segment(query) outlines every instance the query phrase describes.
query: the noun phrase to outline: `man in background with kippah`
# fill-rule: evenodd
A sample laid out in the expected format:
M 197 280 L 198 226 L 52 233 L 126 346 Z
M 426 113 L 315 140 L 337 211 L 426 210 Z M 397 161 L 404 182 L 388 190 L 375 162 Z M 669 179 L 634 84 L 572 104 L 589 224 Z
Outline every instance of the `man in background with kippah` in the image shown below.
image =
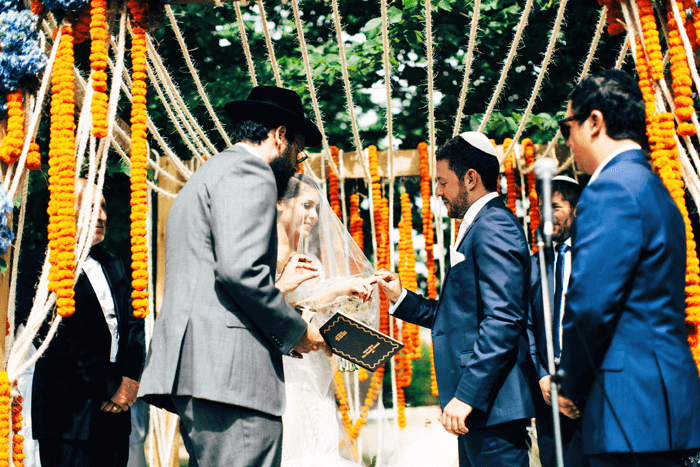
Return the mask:
M 463 219 L 455 245 L 450 248 L 450 266 L 443 283 L 440 300 L 430 300 L 402 288 L 398 275 L 385 269 L 377 272 L 378 282 L 392 303 L 393 316 L 431 329 L 438 387 L 443 411 L 442 424 L 447 431 L 458 436 L 460 466 L 525 467 L 529 466 L 527 426 L 534 415 L 534 408 L 525 373 L 528 363 L 527 328 L 530 276 L 530 256 L 525 234 L 518 220 L 503 203 L 498 194 L 499 163 L 494 147 L 482 133 L 467 132 L 444 143 L 436 153 L 437 186 L 436 195 L 442 196 L 450 218 Z
M 700 438 L 700 379 L 689 348 L 685 319 L 685 284 L 686 242 L 684 220 L 663 182 L 651 169 L 642 150 L 646 142 L 645 104 L 637 82 L 628 74 L 615 70 L 607 70 L 587 77 L 572 90 L 565 118 L 559 124 L 579 168 L 592 176 L 579 200 L 572 236 L 572 268 L 565 306 L 561 367 L 568 373 L 562 384 L 562 394 L 583 410 L 583 447 L 592 467 L 625 465 L 670 466 L 697 465 Z M 570 401 L 562 397 L 565 407 Z M 696 461 L 686 463 L 694 455 Z

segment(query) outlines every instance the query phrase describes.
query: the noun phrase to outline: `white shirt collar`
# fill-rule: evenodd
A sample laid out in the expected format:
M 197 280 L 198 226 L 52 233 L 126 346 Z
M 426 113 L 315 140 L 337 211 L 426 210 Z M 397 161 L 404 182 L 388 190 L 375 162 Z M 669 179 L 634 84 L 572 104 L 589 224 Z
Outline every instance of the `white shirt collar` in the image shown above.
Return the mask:
M 612 161 L 615 157 L 624 152 L 632 150 L 641 150 L 641 146 L 635 143 L 631 143 L 623 146 L 618 149 L 605 158 L 596 169 L 592 175 L 588 183 L 589 184 L 593 182 L 597 179 L 604 168 Z
M 242 147 L 252 154 L 258 157 L 262 158 L 256 147 L 244 142 L 238 142 L 233 145 Z
M 479 212 L 489 201 L 499 196 L 498 192 L 492 192 L 481 197 L 470 206 L 465 214 L 459 229 L 458 236 L 455 242 L 455 245 L 459 245 L 465 235 L 467 230 L 472 223 Z

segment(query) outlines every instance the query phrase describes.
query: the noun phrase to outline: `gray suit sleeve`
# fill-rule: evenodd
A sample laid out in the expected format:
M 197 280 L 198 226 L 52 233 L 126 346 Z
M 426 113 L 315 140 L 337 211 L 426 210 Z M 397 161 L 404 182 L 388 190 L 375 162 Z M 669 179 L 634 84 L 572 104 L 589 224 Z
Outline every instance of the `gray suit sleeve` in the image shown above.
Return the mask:
M 295 310 L 287 304 L 283 295 L 274 285 L 274 271 L 270 267 L 269 250 L 271 237 L 276 226 L 276 207 L 277 191 L 273 175 L 266 163 L 260 159 L 242 158 L 236 169 L 222 177 L 216 185 L 210 188 L 212 239 L 216 262 L 215 271 L 217 283 L 230 295 L 250 320 L 269 341 L 283 353 L 288 353 L 304 334 L 307 325 Z

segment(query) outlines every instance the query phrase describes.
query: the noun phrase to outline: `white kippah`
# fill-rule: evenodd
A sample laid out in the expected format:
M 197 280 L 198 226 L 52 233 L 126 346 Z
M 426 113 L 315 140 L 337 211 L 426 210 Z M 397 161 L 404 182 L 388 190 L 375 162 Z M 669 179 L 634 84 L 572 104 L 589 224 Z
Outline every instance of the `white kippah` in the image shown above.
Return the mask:
M 461 138 L 471 145 L 485 153 L 492 156 L 497 157 L 497 154 L 495 148 L 488 138 L 483 134 L 479 132 L 473 131 L 465 132 L 459 134 Z
M 552 181 L 562 181 L 571 183 L 576 185 L 580 185 L 579 184 L 576 180 L 569 176 L 563 175 L 558 175 L 554 177 L 553 176 Z

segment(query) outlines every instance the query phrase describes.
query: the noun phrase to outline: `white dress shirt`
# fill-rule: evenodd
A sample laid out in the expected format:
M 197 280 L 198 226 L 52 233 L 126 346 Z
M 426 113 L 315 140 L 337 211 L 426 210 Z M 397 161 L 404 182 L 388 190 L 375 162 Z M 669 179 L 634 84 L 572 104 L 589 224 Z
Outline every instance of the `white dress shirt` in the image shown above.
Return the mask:
M 83 265 L 83 270 L 88 278 L 93 289 L 99 301 L 111 335 L 111 339 L 110 362 L 116 362 L 119 337 L 118 324 L 115 307 L 110 288 L 101 265 L 93 257 L 88 256 Z
M 457 254 L 456 249 L 463 239 L 467 231 L 482 208 L 490 201 L 498 197 L 500 193 L 496 192 L 492 192 L 481 197 L 470 206 L 464 216 L 459 228 L 458 235 L 454 245 L 454 247 L 450 247 L 451 259 L 451 266 L 454 266 L 455 262 L 454 259 Z M 401 304 L 407 293 L 407 289 L 403 289 L 401 295 L 394 304 L 390 304 L 389 312 L 392 316 L 397 307 Z

